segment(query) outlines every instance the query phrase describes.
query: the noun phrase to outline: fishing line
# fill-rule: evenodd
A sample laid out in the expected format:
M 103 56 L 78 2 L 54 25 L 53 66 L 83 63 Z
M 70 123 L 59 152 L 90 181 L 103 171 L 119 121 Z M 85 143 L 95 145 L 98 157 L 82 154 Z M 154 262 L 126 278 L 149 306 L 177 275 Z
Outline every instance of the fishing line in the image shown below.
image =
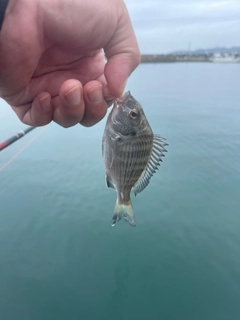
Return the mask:
M 8 166 L 19 154 L 21 154 L 35 139 L 47 128 L 45 127 L 39 132 L 21 149 L 11 158 L 1 167 L 0 168 L 0 172 Z

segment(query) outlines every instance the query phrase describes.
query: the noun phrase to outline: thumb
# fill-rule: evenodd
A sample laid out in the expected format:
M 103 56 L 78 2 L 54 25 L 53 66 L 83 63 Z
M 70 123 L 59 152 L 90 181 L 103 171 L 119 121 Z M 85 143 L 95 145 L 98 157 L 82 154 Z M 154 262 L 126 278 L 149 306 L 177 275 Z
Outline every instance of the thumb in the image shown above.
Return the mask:
M 104 96 L 108 98 L 113 98 L 121 96 L 125 87 L 127 80 L 130 75 L 139 64 L 140 62 L 140 53 L 136 37 L 126 8 L 124 4 L 123 10 L 120 15 L 118 22 L 117 27 L 112 37 L 105 47 L 104 50 L 108 61 L 107 62 L 105 67 L 104 74 L 108 85 L 104 88 Z

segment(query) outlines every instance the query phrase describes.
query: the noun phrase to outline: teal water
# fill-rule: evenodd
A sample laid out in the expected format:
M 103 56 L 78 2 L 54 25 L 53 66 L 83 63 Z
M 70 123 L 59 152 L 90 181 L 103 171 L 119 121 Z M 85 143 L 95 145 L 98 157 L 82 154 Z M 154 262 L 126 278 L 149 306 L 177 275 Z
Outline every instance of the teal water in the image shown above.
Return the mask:
M 106 119 L 92 128 L 77 126 L 66 130 L 52 123 L 21 153 L 8 165 L 0 173 L 0 320 L 60 320 L 64 319 L 147 320 L 240 320 L 240 86 L 240 65 L 194 64 L 157 64 L 141 65 L 131 76 L 127 88 L 141 102 L 154 132 L 166 138 L 169 144 L 168 151 L 162 165 L 145 190 L 136 197 L 132 197 L 137 224 L 135 229 L 122 220 L 113 229 L 110 224 L 116 197 L 114 190 L 105 188 L 104 167 L 101 157 L 101 139 Z M 0 141 L 24 127 L 5 103 L 0 101 Z M 42 130 L 36 129 L 4 151 L 0 152 L 0 168 Z

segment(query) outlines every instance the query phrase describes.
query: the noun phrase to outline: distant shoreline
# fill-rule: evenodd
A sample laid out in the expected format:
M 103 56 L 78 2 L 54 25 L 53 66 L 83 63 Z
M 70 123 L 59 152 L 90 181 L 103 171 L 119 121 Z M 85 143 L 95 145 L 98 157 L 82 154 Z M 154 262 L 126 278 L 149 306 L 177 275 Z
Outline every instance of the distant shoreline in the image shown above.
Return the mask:
M 166 63 L 187 62 L 197 62 L 218 63 L 240 63 L 240 55 L 221 55 L 217 56 L 212 54 L 165 54 L 167 55 L 161 54 L 142 54 L 141 57 L 141 63 Z

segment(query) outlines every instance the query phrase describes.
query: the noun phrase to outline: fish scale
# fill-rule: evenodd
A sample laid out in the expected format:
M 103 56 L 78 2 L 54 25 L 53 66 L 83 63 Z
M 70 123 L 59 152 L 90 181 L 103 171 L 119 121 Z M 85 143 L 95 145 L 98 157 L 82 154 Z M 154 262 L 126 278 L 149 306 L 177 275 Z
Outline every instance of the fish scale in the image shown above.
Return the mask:
M 147 148 L 147 143 L 145 143 L 144 144 L 144 140 L 139 140 L 140 143 L 138 143 L 130 144 L 126 146 L 126 150 L 123 149 L 123 153 L 122 157 L 126 160 L 123 162 L 124 166 L 120 166 L 119 174 L 119 178 L 121 182 L 119 186 L 120 190 L 130 188 L 131 191 L 132 186 L 136 183 L 139 177 L 139 170 L 141 173 L 145 166 L 146 162 L 146 161 L 149 157 L 149 153 Z M 118 173 L 117 169 L 115 173 Z M 142 145 L 140 144 L 142 141 Z

